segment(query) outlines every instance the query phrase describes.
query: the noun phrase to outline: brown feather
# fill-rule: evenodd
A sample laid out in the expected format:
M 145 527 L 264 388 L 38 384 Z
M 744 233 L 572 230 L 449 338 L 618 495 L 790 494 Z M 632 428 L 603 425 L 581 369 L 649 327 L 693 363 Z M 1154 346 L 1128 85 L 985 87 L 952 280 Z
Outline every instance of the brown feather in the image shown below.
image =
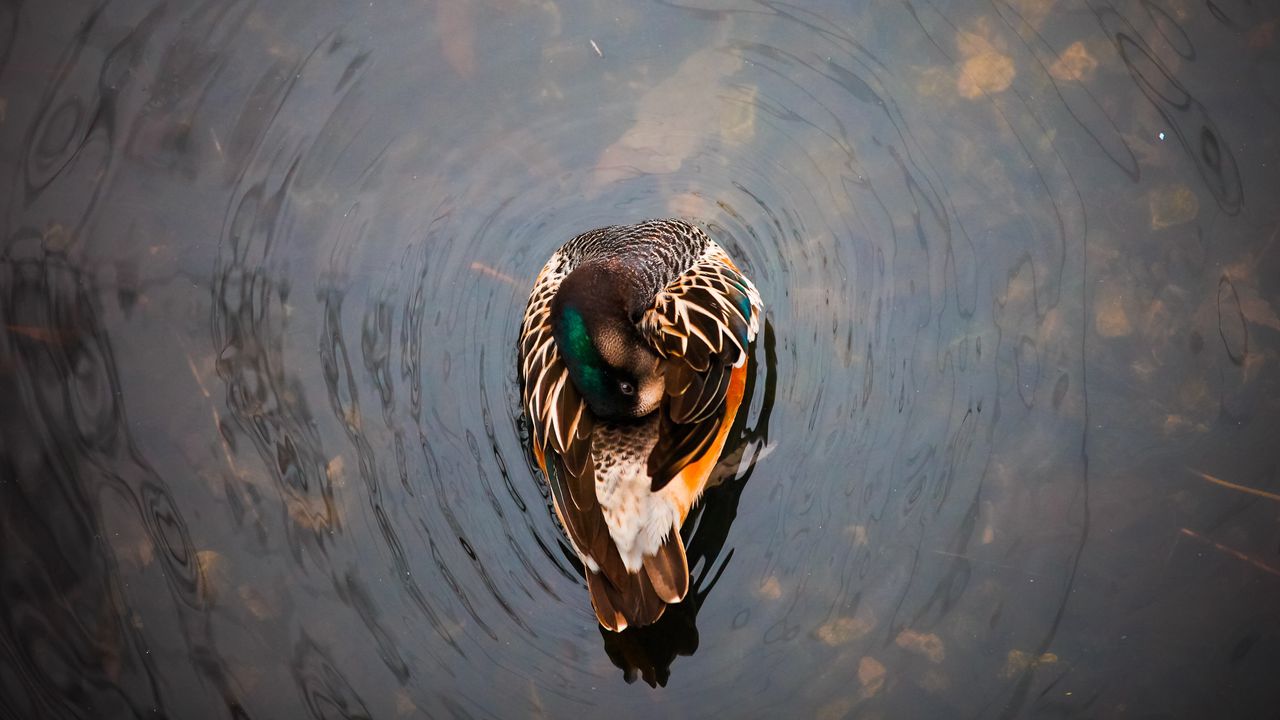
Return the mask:
M 587 464 L 591 461 L 591 442 L 590 431 L 593 424 L 591 413 L 587 411 L 576 390 L 571 388 L 570 383 L 566 383 L 566 388 L 561 391 L 556 411 L 560 418 L 565 436 L 565 446 L 562 453 L 567 468 L 572 475 L 581 476 L 585 473 Z M 574 494 L 575 504 L 579 504 L 579 498 Z
M 643 561 L 644 570 L 658 596 L 666 603 L 676 603 L 683 600 L 689 589 L 689 570 L 684 545 L 679 533 L 673 530 L 654 556 L 646 556 Z
M 704 373 L 695 373 L 692 380 L 682 393 L 671 397 L 669 411 L 672 419 L 678 423 L 691 423 L 703 420 L 720 410 L 723 403 L 724 394 L 729 382 L 729 367 L 723 363 L 716 362 Z
M 569 496 L 571 486 L 594 486 L 594 465 L 589 463 L 587 473 L 580 477 L 574 477 L 569 474 L 561 458 L 553 453 L 549 455 L 551 471 L 549 480 L 557 510 L 575 548 L 596 563 L 603 574 L 615 583 L 621 583 L 628 574 L 610 534 L 601 509 L 595 501 L 594 489 L 590 494 L 583 494 L 583 498 L 590 498 L 590 502 L 579 508 Z
M 614 632 L 620 632 L 628 627 L 627 619 L 618 611 L 614 605 L 608 589 L 610 585 L 605 579 L 598 574 L 588 570 L 586 574 L 592 604 L 601 625 Z
M 664 361 L 663 368 L 665 391 L 668 396 L 677 396 L 685 393 L 697 377 L 696 373 L 685 363 L 679 359 Z
M 718 434 L 723 419 L 721 415 L 713 415 L 693 424 L 681 424 L 675 422 L 664 412 L 659 427 L 659 437 L 647 460 L 647 471 L 651 479 L 651 492 L 657 492 L 691 462 L 702 455 Z
M 581 511 L 590 511 L 598 508 L 595 493 L 595 477 L 594 464 L 588 451 L 584 456 L 582 471 L 577 474 L 572 473 L 564 464 L 566 470 L 563 482 L 574 509 Z M 562 462 L 567 463 L 567 459 L 561 456 Z
M 660 618 L 666 609 L 667 605 L 658 594 L 647 573 L 642 572 L 631 576 L 635 579 L 637 598 L 633 615 L 629 619 L 632 626 L 640 626 L 652 624 Z
M 627 628 L 649 625 L 657 621 L 665 611 L 667 603 L 661 598 L 646 573 L 628 574 L 620 584 L 615 584 L 601 574 L 587 572 L 588 586 L 597 616 L 602 625 L 611 630 L 620 631 Z

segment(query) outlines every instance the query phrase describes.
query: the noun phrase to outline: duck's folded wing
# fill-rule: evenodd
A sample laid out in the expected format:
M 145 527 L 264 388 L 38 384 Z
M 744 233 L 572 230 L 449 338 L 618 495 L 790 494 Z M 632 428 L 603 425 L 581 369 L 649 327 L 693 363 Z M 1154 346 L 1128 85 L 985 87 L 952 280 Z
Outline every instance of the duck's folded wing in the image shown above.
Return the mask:
M 552 491 L 556 513 L 576 550 L 589 565 L 593 565 L 616 585 L 625 581 L 627 573 L 609 531 L 595 494 L 595 470 L 591 455 L 591 442 L 595 419 L 570 379 L 567 368 L 557 350 L 549 323 L 549 303 L 555 287 L 543 291 L 545 283 L 539 282 L 526 315 L 520 341 L 520 352 L 524 402 L 529 414 L 531 442 L 535 457 Z
M 709 252 L 656 295 L 653 307 L 642 316 L 640 330 L 663 361 L 667 398 L 661 419 L 659 440 L 649 458 L 648 468 L 654 492 L 660 488 L 708 449 L 720 430 L 726 393 L 732 369 L 743 365 L 747 359 L 746 348 L 758 331 L 761 302 L 755 287 L 740 273 L 725 254 L 717 248 Z
M 586 404 L 569 378 L 568 370 L 557 349 L 549 321 L 552 290 L 543 293 L 536 290 L 526 314 L 520 342 L 521 373 L 523 380 L 523 399 L 529 415 L 532 445 L 539 464 L 546 471 L 545 453 L 549 450 L 561 456 L 572 477 L 582 477 L 590 459 L 590 445 L 594 419 Z M 594 504 L 594 487 L 579 488 L 571 484 L 567 489 L 579 507 L 588 503 L 581 490 L 589 491 Z

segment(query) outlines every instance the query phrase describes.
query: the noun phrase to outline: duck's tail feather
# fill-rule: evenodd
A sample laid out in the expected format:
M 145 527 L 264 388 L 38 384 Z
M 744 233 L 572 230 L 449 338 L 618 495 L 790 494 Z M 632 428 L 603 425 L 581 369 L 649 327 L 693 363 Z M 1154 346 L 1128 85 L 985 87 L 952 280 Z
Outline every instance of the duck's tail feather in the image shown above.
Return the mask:
M 629 627 L 639 627 L 654 623 L 662 616 L 668 603 L 680 602 L 688 592 L 689 576 L 684 546 L 679 534 L 673 531 L 654 556 L 645 557 L 643 569 L 636 573 L 626 573 L 618 584 L 605 575 L 588 570 L 586 574 L 593 607 L 601 624 L 608 629 L 619 633 Z
M 684 599 L 689 587 L 689 571 L 685 549 L 679 533 L 674 528 L 654 555 L 644 557 L 643 562 L 644 572 L 660 599 L 669 604 L 679 602 Z
M 618 610 L 612 598 L 616 593 L 611 583 L 602 575 L 588 569 L 586 575 L 592 604 L 601 625 L 614 632 L 620 632 L 628 627 L 627 618 Z

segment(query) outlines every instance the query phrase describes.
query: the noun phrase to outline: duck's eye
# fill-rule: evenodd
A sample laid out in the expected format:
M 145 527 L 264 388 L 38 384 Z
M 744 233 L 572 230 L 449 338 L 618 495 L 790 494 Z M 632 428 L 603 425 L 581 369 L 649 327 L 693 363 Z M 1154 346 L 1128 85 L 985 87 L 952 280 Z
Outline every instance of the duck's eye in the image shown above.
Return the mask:
M 621 381 L 618 386 L 619 390 L 623 395 L 630 396 L 634 395 L 635 391 L 634 385 L 632 383 L 625 381 Z

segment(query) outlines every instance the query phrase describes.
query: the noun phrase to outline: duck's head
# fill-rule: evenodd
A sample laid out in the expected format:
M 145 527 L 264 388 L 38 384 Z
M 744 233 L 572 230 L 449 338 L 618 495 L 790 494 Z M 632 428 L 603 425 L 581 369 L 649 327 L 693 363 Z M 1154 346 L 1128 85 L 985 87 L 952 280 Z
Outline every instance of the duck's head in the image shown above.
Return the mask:
M 663 395 L 664 385 L 658 359 L 638 332 L 637 324 L 652 298 L 642 290 L 637 274 L 616 260 L 585 262 L 564 278 L 551 304 L 550 322 L 557 347 L 568 369 L 570 378 L 594 415 L 606 420 L 625 420 L 643 417 L 657 409 Z

